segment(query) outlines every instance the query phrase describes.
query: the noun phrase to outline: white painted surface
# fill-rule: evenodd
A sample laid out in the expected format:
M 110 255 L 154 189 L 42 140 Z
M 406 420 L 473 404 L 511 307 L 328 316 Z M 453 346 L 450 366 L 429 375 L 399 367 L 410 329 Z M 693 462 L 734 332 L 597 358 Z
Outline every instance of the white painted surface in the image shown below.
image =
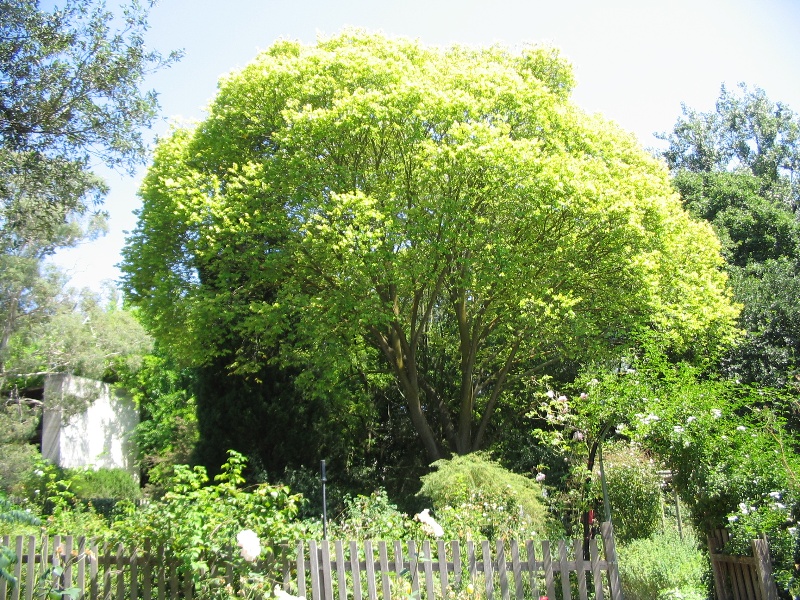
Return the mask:
M 139 420 L 137 410 L 132 400 L 118 393 L 107 384 L 89 379 L 66 374 L 48 376 L 45 384 L 42 442 L 42 453 L 45 458 L 64 468 L 88 467 L 95 468 L 123 468 L 138 478 L 138 470 L 134 464 L 135 450 L 132 433 Z M 88 402 L 87 405 L 65 420 L 62 416 L 70 413 L 76 402 Z

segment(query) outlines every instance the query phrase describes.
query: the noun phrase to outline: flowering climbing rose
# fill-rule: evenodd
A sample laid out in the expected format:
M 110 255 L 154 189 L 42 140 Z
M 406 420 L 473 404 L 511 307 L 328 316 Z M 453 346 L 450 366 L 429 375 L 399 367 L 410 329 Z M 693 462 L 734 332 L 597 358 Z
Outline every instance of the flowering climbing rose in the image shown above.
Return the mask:
M 260 541 L 256 533 L 249 529 L 245 529 L 237 534 L 237 542 L 240 549 L 242 558 L 248 562 L 253 562 L 257 559 L 261 552 L 261 546 Z

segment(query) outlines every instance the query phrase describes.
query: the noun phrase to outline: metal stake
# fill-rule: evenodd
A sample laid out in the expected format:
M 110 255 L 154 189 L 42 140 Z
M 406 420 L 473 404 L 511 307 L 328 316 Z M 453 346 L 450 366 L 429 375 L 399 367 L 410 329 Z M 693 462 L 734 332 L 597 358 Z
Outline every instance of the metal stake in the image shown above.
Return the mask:
M 327 511 L 326 488 L 326 484 L 327 480 L 326 475 L 326 465 L 325 460 L 321 460 L 321 473 L 322 491 L 323 513 L 323 539 L 327 540 Z

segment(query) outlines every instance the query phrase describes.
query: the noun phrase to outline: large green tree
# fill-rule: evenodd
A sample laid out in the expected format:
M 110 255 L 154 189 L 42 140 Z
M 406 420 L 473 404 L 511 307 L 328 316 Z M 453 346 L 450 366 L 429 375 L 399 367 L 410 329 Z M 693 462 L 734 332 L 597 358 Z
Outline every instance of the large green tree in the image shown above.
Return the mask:
M 280 41 L 240 72 L 223 80 L 208 118 L 194 130 L 178 130 L 162 142 L 142 187 L 143 209 L 124 254 L 125 289 L 156 336 L 191 360 L 209 362 L 233 337 L 241 341 L 230 358 L 232 369 L 255 372 L 267 360 L 294 362 L 305 370 L 299 381 L 323 388 L 344 377 L 390 376 L 405 401 L 405 410 L 430 458 L 479 449 L 510 381 L 531 376 L 557 360 L 600 353 L 644 327 L 656 330 L 666 345 L 704 344 L 728 335 L 735 312 L 726 293 L 718 242 L 709 227 L 684 213 L 662 166 L 639 147 L 633 138 L 597 116 L 586 115 L 571 103 L 572 71 L 556 51 L 532 47 L 516 54 L 500 47 L 431 49 L 413 41 L 350 31 L 311 46 Z

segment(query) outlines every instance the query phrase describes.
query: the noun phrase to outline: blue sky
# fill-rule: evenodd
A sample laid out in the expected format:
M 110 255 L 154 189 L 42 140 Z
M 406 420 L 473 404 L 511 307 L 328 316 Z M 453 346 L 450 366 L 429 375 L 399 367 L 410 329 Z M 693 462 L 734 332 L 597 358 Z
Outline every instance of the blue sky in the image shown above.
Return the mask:
M 418 39 L 429 45 L 489 45 L 497 42 L 516 49 L 530 42 L 556 46 L 573 64 L 578 84 L 572 99 L 588 112 L 600 112 L 637 136 L 646 148 L 658 145 L 652 133 L 669 131 L 681 113 L 681 104 L 704 111 L 712 109 L 722 83 L 732 87 L 741 82 L 763 88 L 772 100 L 780 100 L 800 113 L 800 0 L 318 0 L 163 0 L 151 11 L 148 43 L 164 52 L 182 47 L 186 55 L 180 63 L 149 78 L 146 87 L 158 90 L 163 116 L 150 135 L 164 135 L 170 120 L 200 120 L 213 97 L 219 77 L 246 65 L 258 52 L 282 37 L 313 44 L 318 36 L 332 35 L 349 26 Z M 103 280 L 116 280 L 125 233 L 136 227 L 137 191 L 143 169 L 134 177 L 101 171 L 112 188 L 105 205 L 110 214 L 110 232 L 103 238 L 57 254 L 54 260 L 72 276 L 72 286 L 100 289 Z

